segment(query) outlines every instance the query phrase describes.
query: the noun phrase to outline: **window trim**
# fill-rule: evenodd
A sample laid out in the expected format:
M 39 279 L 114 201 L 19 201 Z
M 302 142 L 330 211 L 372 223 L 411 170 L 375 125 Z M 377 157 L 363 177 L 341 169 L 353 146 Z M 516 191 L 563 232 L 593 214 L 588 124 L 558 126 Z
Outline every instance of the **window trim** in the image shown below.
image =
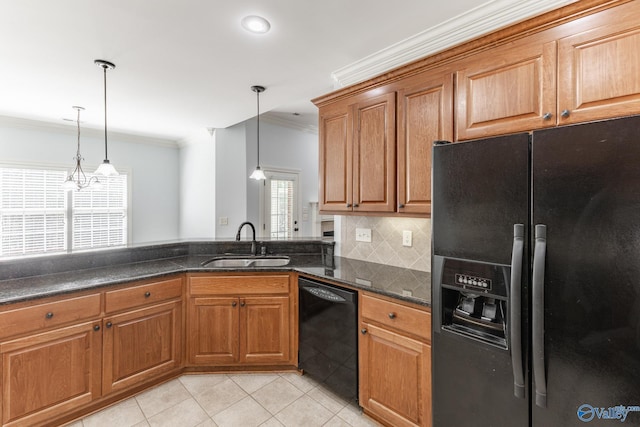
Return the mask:
M 294 206 L 294 220 L 298 222 L 297 227 L 301 230 L 292 236 L 293 237 L 299 236 L 302 229 L 302 224 L 300 220 L 302 203 L 301 198 L 301 171 L 298 169 L 291 169 L 270 167 L 262 165 L 262 169 L 268 178 L 278 178 L 278 175 L 284 175 L 287 179 L 286 175 L 295 175 L 295 180 L 296 202 Z M 270 230 L 266 230 L 266 220 L 267 216 L 266 212 L 267 208 L 266 201 L 266 183 L 268 179 L 263 181 L 260 189 L 259 206 L 259 231 L 257 234 L 264 238 L 270 238 Z

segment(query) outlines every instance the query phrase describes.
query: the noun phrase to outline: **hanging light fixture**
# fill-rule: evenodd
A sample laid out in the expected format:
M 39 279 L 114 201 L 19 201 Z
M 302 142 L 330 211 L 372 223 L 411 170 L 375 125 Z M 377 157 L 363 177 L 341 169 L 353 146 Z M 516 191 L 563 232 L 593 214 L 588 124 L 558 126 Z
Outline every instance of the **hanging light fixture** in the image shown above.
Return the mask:
M 114 69 L 116 64 L 103 60 L 97 59 L 93 61 L 97 66 L 103 69 L 104 81 L 104 118 L 105 125 L 104 130 L 105 154 L 105 158 L 102 164 L 96 169 L 95 174 L 106 176 L 109 176 L 120 175 L 115 168 L 110 162 L 108 158 L 107 128 L 107 84 L 106 75 L 107 69 Z
M 260 113 L 259 104 L 259 97 L 260 93 L 265 91 L 265 87 L 261 86 L 252 86 L 251 90 L 255 92 L 257 97 L 257 117 L 256 115 L 257 123 L 257 164 L 256 168 L 250 176 L 251 179 L 260 180 L 265 180 L 266 176 L 260 167 L 260 161 L 259 157 L 260 153 L 260 145 L 259 141 L 260 135 L 260 129 L 259 124 L 260 122 L 259 117 Z
M 81 165 L 81 161 L 84 160 L 80 152 L 80 112 L 85 108 L 78 106 L 71 107 L 77 110 L 77 152 L 74 158 L 76 162 L 75 168 L 62 185 L 63 189 L 68 191 L 73 190 L 79 191 L 85 188 L 98 189 L 102 187 L 102 185 L 96 176 L 87 179 Z

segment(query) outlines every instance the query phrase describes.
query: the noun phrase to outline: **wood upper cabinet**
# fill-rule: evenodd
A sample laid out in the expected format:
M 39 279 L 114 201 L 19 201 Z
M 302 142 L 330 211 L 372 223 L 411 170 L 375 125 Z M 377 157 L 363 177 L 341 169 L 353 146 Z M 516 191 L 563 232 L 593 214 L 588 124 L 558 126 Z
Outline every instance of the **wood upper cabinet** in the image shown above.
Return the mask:
M 456 140 L 462 140 L 525 131 L 555 126 L 556 100 L 556 41 L 544 41 L 543 36 L 532 36 L 475 55 L 466 60 L 457 73 L 456 120 Z
M 181 367 L 182 337 L 182 301 L 173 301 L 105 318 L 103 343 L 104 349 L 103 372 L 103 380 L 102 389 L 105 394 L 132 386 L 175 369 Z
M 352 206 L 354 212 L 395 212 L 396 152 L 395 117 L 395 91 L 378 95 L 379 89 L 371 90 L 374 96 L 353 105 L 354 125 L 353 164 L 353 193 Z
M 289 317 L 297 303 L 290 282 L 290 274 L 227 275 L 196 275 L 189 278 L 188 337 L 187 345 L 188 362 L 193 365 L 227 366 L 232 365 L 295 365 L 297 354 L 295 350 L 295 323 Z
M 350 111 L 350 106 L 346 103 L 340 103 L 321 110 L 319 121 L 319 132 L 320 144 L 319 157 L 320 175 L 319 180 L 320 210 L 340 212 L 351 211 L 352 195 L 352 123 Z
M 567 31 L 573 35 L 558 40 L 559 73 L 558 98 L 559 124 L 567 124 L 622 116 L 640 113 L 640 2 L 633 2 L 566 24 Z
M 319 156 L 320 178 L 320 210 L 330 212 L 395 212 L 396 157 L 395 130 L 395 92 L 383 89 L 373 89 L 353 99 L 321 108 L 320 113 L 320 152 Z
M 431 156 L 433 142 L 437 140 L 453 141 L 453 73 L 428 72 L 415 76 L 400 82 L 401 87 L 397 94 L 397 212 L 428 216 L 431 212 Z
M 365 412 L 390 426 L 431 426 L 431 317 L 429 312 L 366 294 L 360 294 L 360 304 L 359 377 L 359 402 Z
M 99 321 L 82 323 L 6 342 L 0 343 L 0 353 L 2 357 L 2 426 L 23 426 L 44 424 L 58 414 L 72 410 L 81 405 L 89 403 L 100 396 L 101 373 L 102 337 Z

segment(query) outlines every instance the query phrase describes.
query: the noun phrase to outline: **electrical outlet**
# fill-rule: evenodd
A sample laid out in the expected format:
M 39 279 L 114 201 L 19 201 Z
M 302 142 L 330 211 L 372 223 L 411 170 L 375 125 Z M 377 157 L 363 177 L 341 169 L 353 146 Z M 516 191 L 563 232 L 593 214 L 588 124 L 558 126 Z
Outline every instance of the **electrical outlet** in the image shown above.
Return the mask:
M 355 239 L 356 241 L 365 242 L 371 242 L 371 229 L 363 228 L 356 228 L 356 235 Z
M 406 230 L 403 231 L 402 245 L 407 247 L 411 247 L 412 245 L 412 231 Z

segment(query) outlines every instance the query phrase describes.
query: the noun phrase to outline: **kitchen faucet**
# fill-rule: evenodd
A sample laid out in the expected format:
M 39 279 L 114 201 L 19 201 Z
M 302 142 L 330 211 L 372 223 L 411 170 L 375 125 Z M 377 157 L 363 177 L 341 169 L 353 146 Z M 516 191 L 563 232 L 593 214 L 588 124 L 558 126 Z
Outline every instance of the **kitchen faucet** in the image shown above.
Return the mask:
M 240 236 L 242 228 L 246 225 L 250 226 L 252 230 L 252 238 L 251 251 L 251 255 L 255 256 L 257 252 L 256 239 L 256 233 L 254 225 L 250 222 L 248 221 L 244 221 L 239 227 L 236 236 L 236 241 L 240 241 Z

